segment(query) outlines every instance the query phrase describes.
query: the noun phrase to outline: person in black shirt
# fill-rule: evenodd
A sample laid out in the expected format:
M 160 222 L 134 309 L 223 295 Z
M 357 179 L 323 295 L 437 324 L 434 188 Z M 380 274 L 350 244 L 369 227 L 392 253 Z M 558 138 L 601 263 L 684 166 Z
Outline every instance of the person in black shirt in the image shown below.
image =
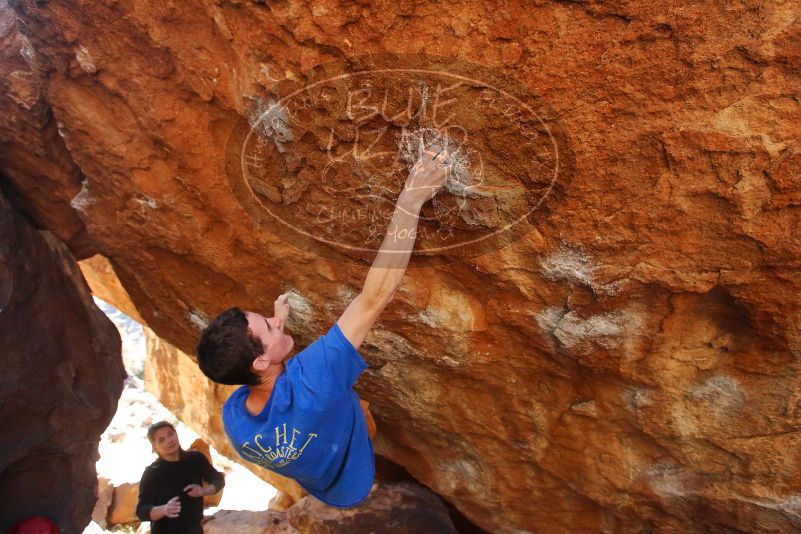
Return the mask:
M 148 431 L 148 437 L 159 458 L 145 469 L 140 482 L 138 504 L 136 510 L 137 517 L 143 521 L 151 521 L 151 534 L 202 534 L 203 496 L 215 494 L 224 487 L 224 476 L 215 470 L 203 454 L 196 451 L 184 451 L 180 446 L 174 426 L 165 420 L 152 425 Z M 209 485 L 203 486 L 203 481 Z

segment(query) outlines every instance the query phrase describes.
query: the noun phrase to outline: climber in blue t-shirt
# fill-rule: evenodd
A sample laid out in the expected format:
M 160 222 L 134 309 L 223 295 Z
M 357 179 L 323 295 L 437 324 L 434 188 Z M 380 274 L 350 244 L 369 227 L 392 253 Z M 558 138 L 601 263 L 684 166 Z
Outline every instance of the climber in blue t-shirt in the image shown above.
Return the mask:
M 354 506 L 366 498 L 371 490 L 375 471 L 373 451 L 368 430 L 371 419 L 367 411 L 363 412 L 353 386 L 367 365 L 359 354 L 358 349 L 382 311 L 391 302 L 405 272 L 415 241 L 419 214 L 423 205 L 444 185 L 451 168 L 446 150 L 432 145 L 412 169 L 397 202 L 386 236 L 365 280 L 362 290 L 325 334 L 287 361 L 295 341 L 283 330 L 290 311 L 288 295 L 282 295 L 274 302 L 274 316 L 268 317 L 234 308 L 227 309 L 214 319 L 202 333 L 196 351 L 200 368 L 206 376 L 218 383 L 240 385 L 223 406 L 223 420 L 226 433 L 238 453 L 245 459 L 296 481 L 311 494 L 329 505 L 340 507 Z

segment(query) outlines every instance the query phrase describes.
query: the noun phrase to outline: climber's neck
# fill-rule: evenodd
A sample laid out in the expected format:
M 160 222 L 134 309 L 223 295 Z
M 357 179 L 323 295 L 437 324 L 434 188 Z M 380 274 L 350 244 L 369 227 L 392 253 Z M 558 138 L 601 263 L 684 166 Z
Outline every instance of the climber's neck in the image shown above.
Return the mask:
M 283 363 L 281 366 L 281 372 L 276 374 L 272 373 L 262 375 L 262 380 L 260 384 L 253 386 L 249 386 L 249 393 L 245 403 L 247 411 L 252 415 L 256 415 L 260 414 L 269 400 L 274 388 L 276 382 L 281 373 L 283 373 Z

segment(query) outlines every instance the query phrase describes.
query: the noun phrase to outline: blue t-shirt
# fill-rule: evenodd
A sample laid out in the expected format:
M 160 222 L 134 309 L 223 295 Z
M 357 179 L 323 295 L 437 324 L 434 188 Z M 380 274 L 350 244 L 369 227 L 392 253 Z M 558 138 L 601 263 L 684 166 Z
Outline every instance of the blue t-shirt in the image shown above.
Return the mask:
M 309 493 L 327 504 L 338 507 L 354 506 L 366 498 L 372 486 L 375 472 L 373 449 L 357 394 L 352 387 L 367 365 L 336 323 L 326 333 L 286 363 L 285 372 L 279 376 L 269 399 L 261 413 L 255 416 L 246 411 L 245 402 L 249 392 L 248 386 L 241 386 L 229 397 L 223 408 L 223 420 L 226 433 L 237 452 L 245 459 L 284 476 L 297 480 Z

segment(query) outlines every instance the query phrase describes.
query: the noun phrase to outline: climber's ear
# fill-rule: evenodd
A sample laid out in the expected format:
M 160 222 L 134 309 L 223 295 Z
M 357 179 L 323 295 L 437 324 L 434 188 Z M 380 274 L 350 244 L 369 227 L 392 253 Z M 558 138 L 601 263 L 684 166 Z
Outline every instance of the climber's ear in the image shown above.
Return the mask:
M 253 360 L 252 367 L 256 372 L 265 371 L 270 365 L 270 360 L 265 353 Z

